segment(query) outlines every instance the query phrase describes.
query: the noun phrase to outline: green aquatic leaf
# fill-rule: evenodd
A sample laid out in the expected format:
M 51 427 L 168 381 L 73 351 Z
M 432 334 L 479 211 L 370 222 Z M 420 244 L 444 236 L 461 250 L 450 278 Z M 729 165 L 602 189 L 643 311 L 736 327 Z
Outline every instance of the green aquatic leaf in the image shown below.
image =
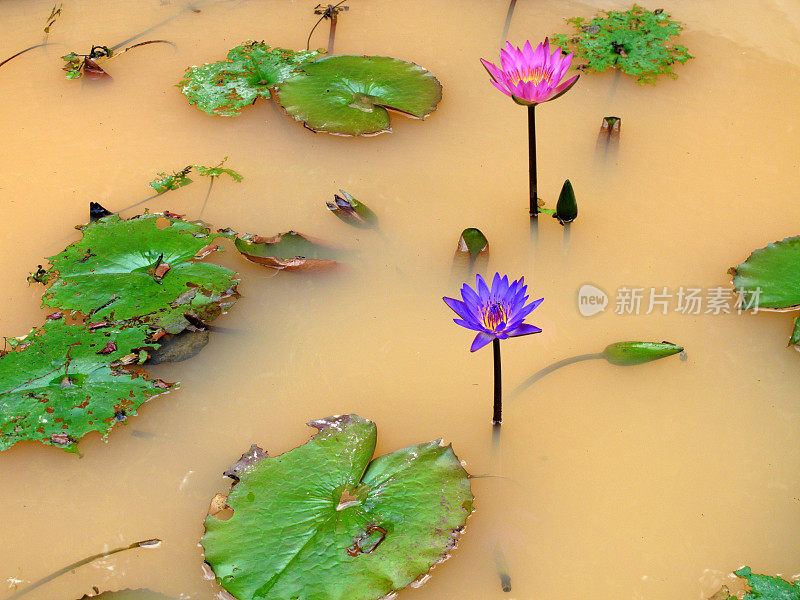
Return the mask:
M 622 342 L 612 343 L 605 348 L 602 355 L 608 362 L 620 366 L 630 366 L 642 364 L 676 354 L 682 352 L 684 348 L 668 342 L 655 343 L 653 342 L 646 342 L 628 341 Z
M 442 86 L 432 74 L 418 65 L 390 57 L 343 55 L 326 57 L 302 66 L 302 72 L 288 79 L 277 88 L 277 99 L 288 114 L 312 130 L 344 135 L 373 135 L 390 131 L 389 109 L 422 119 L 435 110 L 442 96 Z
M 227 474 L 237 480 L 226 501 L 233 514 L 228 520 L 207 516 L 202 546 L 219 583 L 240 600 L 285 600 L 292 597 L 307 600 L 374 600 L 406 586 L 449 555 L 473 507 L 468 475 L 451 449 L 437 441 L 412 446 L 371 460 L 377 437 L 375 424 L 355 415 L 325 418 L 308 424 L 320 430 L 308 443 L 271 459 L 255 445 Z
M 271 88 L 296 72 L 299 66 L 319 56 L 321 51 L 295 51 L 279 48 L 272 48 L 262 42 L 249 41 L 230 50 L 227 56 L 227 60 L 188 68 L 179 85 L 191 104 L 195 104 L 200 109 L 209 114 L 221 116 L 237 116 L 245 106 L 253 103 L 259 97 L 269 97 Z
M 143 374 L 115 368 L 118 364 L 137 362 L 140 347 L 159 347 L 148 340 L 148 327 L 104 327 L 95 329 L 80 325 L 69 325 L 54 319 L 23 338 L 11 341 L 12 350 L 0 356 L 0 451 L 8 449 L 19 441 L 32 440 L 74 451 L 76 442 L 93 430 L 106 436 L 114 424 L 136 414 L 138 407 L 150 398 L 169 390 L 174 384 L 148 380 Z
M 192 180 L 187 177 L 192 168 L 192 165 L 188 165 L 181 170 L 170 175 L 163 172 L 158 173 L 156 179 L 148 184 L 155 190 L 157 194 L 161 194 L 171 190 L 174 190 L 192 183 Z
M 734 572 L 738 577 L 746 579 L 748 584 L 752 589 L 744 595 L 743 600 L 756 600 L 760 599 L 769 600 L 800 600 L 800 581 L 789 582 L 779 577 L 774 577 L 763 575 L 753 574 L 749 567 L 744 567 Z
M 777 309 L 800 309 L 800 235 L 769 244 L 765 247 L 754 251 L 745 262 L 729 271 L 733 276 L 733 286 L 742 297 L 742 308 Z
M 654 83 L 658 75 L 677 77 L 673 70 L 674 63 L 684 63 L 693 57 L 684 46 L 670 43 L 670 38 L 678 36 L 683 25 L 670 19 L 670 15 L 661 10 L 649 11 L 635 4 L 632 9 L 625 11 L 606 11 L 604 16 L 597 16 L 590 21 L 577 17 L 566 20 L 576 29 L 573 34 L 557 34 L 553 36 L 554 43 L 568 52 L 574 52 L 575 58 L 586 60 L 585 64 L 579 65 L 573 60 L 573 66 L 598 72 L 614 67 L 637 78 L 638 83 Z
M 70 79 L 76 79 L 81 77 L 85 59 L 74 52 L 71 52 L 61 57 L 65 64 L 61 69 L 65 72 L 65 76 Z
M 457 248 L 457 252 L 468 252 L 473 262 L 481 252 L 488 252 L 488 241 L 484 234 L 477 228 L 467 228 L 462 233 L 459 239 Z
M 95 321 L 103 320 L 117 322 L 132 320 L 163 328 L 170 333 L 182 331 L 191 321 L 211 322 L 238 299 L 236 289 L 239 279 L 236 273 L 221 266 L 200 262 L 205 256 L 220 249 L 213 243 L 214 236 L 205 224 L 188 222 L 174 216 L 146 213 L 125 221 L 115 214 L 84 226 L 82 239 L 50 259 L 52 266 L 47 273 L 51 284 L 43 297 L 43 305 L 79 312 Z
M 236 248 L 246 259 L 264 266 L 279 270 L 298 271 L 311 271 L 328 269 L 337 266 L 337 261 L 344 255 L 343 251 L 325 245 L 294 231 L 289 231 L 269 238 L 250 234 L 246 234 L 236 237 L 234 241 Z
M 234 181 L 239 182 L 243 181 L 243 176 L 237 172 L 231 169 L 223 168 L 224 163 L 228 160 L 227 155 L 219 164 L 213 167 L 207 167 L 199 165 L 193 165 L 200 176 L 205 176 L 213 178 L 217 178 L 224 174 L 230 176 Z
M 341 189 L 338 191 L 343 195 L 334 194 L 334 202 L 327 201 L 325 206 L 338 218 L 344 222 L 351 225 L 362 228 L 370 228 L 377 227 L 378 223 L 378 219 L 374 212 L 347 192 Z

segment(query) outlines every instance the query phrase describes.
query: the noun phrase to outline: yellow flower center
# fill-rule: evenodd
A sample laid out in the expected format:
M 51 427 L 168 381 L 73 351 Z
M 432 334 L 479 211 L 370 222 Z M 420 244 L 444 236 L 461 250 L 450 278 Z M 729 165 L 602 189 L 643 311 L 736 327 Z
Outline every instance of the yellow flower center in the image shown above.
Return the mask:
M 493 303 L 483 308 L 483 313 L 482 318 L 484 326 L 491 331 L 496 331 L 496 328 L 502 323 L 507 323 L 507 311 L 504 305 L 497 303 Z
M 546 81 L 548 85 L 552 85 L 552 71 L 538 67 L 534 68 L 529 68 L 510 74 L 509 73 L 510 82 L 515 85 L 521 82 L 527 83 L 532 82 L 536 85 L 542 81 Z

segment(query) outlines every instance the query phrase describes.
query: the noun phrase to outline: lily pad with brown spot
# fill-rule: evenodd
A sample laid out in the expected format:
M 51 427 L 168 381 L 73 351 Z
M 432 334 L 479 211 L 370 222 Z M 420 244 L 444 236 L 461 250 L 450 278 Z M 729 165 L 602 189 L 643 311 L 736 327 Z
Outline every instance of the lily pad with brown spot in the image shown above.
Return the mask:
M 290 231 L 271 237 L 265 237 L 249 234 L 245 234 L 235 239 L 235 246 L 246 259 L 261 265 L 278 270 L 297 271 L 320 271 L 335 268 L 344 251 L 329 246 L 294 231 Z
M 354 414 L 317 420 L 308 424 L 320 430 L 308 443 L 278 456 L 268 457 L 260 451 L 244 462 L 238 461 L 235 472 L 237 480 L 227 498 L 228 518 L 224 520 L 208 515 L 201 544 L 219 583 L 239 600 L 284 600 L 291 597 L 306 600 L 376 600 L 408 585 L 450 555 L 473 507 L 468 475 L 451 448 L 436 441 L 416 445 L 372 459 L 378 433 L 375 424 Z
M 69 325 L 60 320 L 51 320 L 21 339 L 9 340 L 13 350 L 0 356 L 0 451 L 8 449 L 18 442 L 26 440 L 38 441 L 75 453 L 77 441 L 89 432 L 97 431 L 106 436 L 115 424 L 135 414 L 143 402 L 172 388 L 174 384 L 149 380 L 144 373 L 114 368 L 129 356 L 138 356 L 141 347 L 157 348 L 158 344 L 149 340 L 147 327 L 110 327 L 92 328 L 80 325 Z

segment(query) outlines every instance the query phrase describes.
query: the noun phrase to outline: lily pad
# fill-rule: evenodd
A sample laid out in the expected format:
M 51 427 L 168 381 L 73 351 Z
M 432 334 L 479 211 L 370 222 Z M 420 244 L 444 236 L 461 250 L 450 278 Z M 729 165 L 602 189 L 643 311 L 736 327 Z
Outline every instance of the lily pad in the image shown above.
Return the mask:
M 473 506 L 468 475 L 449 446 L 443 446 L 437 441 L 415 445 L 372 460 L 377 435 L 375 424 L 355 415 L 325 418 L 308 424 L 320 430 L 308 443 L 272 459 L 252 450 L 236 466 L 237 480 L 226 501 L 233 514 L 227 521 L 208 515 L 201 544 L 219 583 L 240 600 L 284 600 L 292 597 L 307 600 L 373 600 L 405 587 L 449 555 Z
M 188 68 L 179 85 L 191 104 L 195 104 L 200 109 L 209 114 L 221 116 L 237 116 L 245 106 L 253 103 L 259 97 L 269 97 L 271 88 L 297 71 L 298 66 L 320 55 L 320 51 L 295 51 L 279 48 L 272 48 L 262 42 L 249 41 L 230 50 L 225 61 Z
M 800 309 L 800 235 L 772 243 L 753 252 L 745 262 L 729 271 L 733 276 L 733 285 L 742 297 L 743 308 L 748 308 L 756 306 L 760 309 L 789 310 Z
M 476 228 L 466 228 L 462 233 L 459 239 L 457 247 L 457 253 L 468 253 L 472 261 L 476 260 L 479 254 L 488 252 L 489 246 L 488 240 L 482 232 Z
M 47 273 L 52 284 L 43 297 L 43 305 L 80 312 L 94 320 L 142 322 L 165 329 L 168 333 L 179 333 L 192 321 L 208 322 L 223 313 L 238 297 L 236 287 L 239 281 L 236 273 L 221 266 L 200 262 L 205 256 L 220 249 L 211 241 L 215 238 L 206 225 L 156 213 L 147 213 L 124 221 L 116 215 L 105 217 L 84 227 L 82 238 L 51 259 L 52 267 Z
M 432 74 L 421 66 L 391 57 L 342 55 L 325 57 L 302 66 L 302 73 L 289 78 L 277 88 L 276 98 L 288 114 L 312 130 L 350 136 L 373 135 L 390 131 L 389 109 L 422 119 L 434 111 L 442 97 L 442 86 Z
M 141 347 L 159 347 L 147 339 L 148 327 L 111 327 L 95 328 L 79 325 L 67 325 L 61 320 L 52 320 L 21 339 L 10 340 L 13 350 L 0 356 L 0 452 L 23 440 L 39 441 L 74 452 L 77 441 L 93 430 L 106 436 L 114 424 L 136 414 L 138 407 L 147 400 L 172 388 L 174 384 L 148 380 L 142 373 L 133 373 L 113 366 L 146 359 L 147 353 L 138 353 Z
M 749 592 L 745 594 L 743 600 L 755 600 L 759 599 L 770 600 L 800 600 L 800 582 L 796 581 L 792 582 L 787 581 L 779 577 L 773 577 L 765 575 L 753 574 L 749 567 L 744 567 L 734 572 L 738 577 L 746 579 L 748 584 L 752 588 Z
M 294 231 L 289 231 L 269 238 L 248 234 L 235 238 L 235 246 L 246 259 L 264 266 L 279 270 L 296 271 L 314 271 L 330 269 L 337 265 L 337 259 L 341 256 L 341 251 L 324 245 L 319 242 Z

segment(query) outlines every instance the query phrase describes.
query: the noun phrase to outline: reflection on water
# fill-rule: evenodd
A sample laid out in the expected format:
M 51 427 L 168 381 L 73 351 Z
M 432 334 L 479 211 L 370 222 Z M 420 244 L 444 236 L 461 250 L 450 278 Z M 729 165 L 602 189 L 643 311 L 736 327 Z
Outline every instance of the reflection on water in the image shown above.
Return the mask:
M 401 593 L 413 598 L 534 598 L 586 596 L 659 600 L 708 597 L 745 561 L 761 573 L 797 573 L 798 454 L 797 356 L 785 348 L 791 315 L 690 314 L 675 310 L 677 289 L 728 287 L 727 268 L 770 241 L 799 233 L 795 136 L 800 120 L 791 104 L 799 91 L 797 17 L 779 0 L 751 5 L 675 0 L 659 6 L 687 25 L 682 41 L 698 57 L 652 88 L 612 74 L 585 75 L 568 95 L 538 110 L 539 193 L 552 208 L 564 179 L 572 180 L 581 212 L 568 238 L 554 219 L 541 218 L 534 236 L 527 216 L 526 113 L 492 88 L 477 58 L 496 56 L 509 2 L 354 1 L 338 20 L 336 51 L 394 56 L 424 65 L 442 81 L 445 99 L 425 122 L 394 117 L 394 134 L 355 140 L 308 132 L 264 99 L 237 118 L 213 118 L 189 106 L 175 86 L 186 66 L 217 59 L 246 38 L 299 50 L 315 21 L 314 3 L 255 0 L 186 5 L 158 0 L 92 2 L 73 0 L 50 30 L 49 45 L 18 57 L 1 68 L 3 141 L 0 256 L 4 267 L 1 334 L 16 337 L 42 321 L 39 287 L 27 285 L 27 274 L 74 238 L 92 200 L 114 210 L 145 198 L 154 174 L 186 164 L 216 164 L 223 155 L 246 179 L 240 184 L 218 181 L 203 212 L 205 221 L 267 236 L 294 229 L 358 252 L 359 258 L 335 276 L 276 273 L 240 260 L 231 246 L 221 261 L 242 273 L 242 300 L 217 325 L 244 333 L 211 335 L 208 347 L 188 361 L 151 367 L 154 376 L 183 382 L 179 391 L 149 403 L 104 443 L 92 434 L 80 444 L 83 459 L 36 444 L 20 444 L 1 455 L 0 599 L 83 557 L 157 536 L 161 548 L 128 550 L 74 570 L 26 595 L 26 599 L 78 598 L 92 589 L 146 588 L 167 596 L 211 600 L 219 590 L 203 576 L 199 540 L 209 500 L 228 486 L 221 474 L 254 442 L 276 455 L 306 441 L 308 420 L 352 411 L 376 421 L 382 432 L 377 453 L 444 436 L 474 474 L 498 476 L 472 480 L 477 505 L 458 550 L 420 589 Z M 479 272 L 523 276 L 542 303 L 535 322 L 544 333 L 508 341 L 504 347 L 504 388 L 511 390 L 554 361 L 628 339 L 671 340 L 688 348 L 689 361 L 665 360 L 627 370 L 593 360 L 556 371 L 507 402 L 499 445 L 492 448 L 490 351 L 468 352 L 470 334 L 453 326 L 441 296 L 454 296 L 461 281 L 451 279 L 454 242 L 466 227 L 478 227 L 490 241 L 491 254 Z M 125 39 L 162 22 L 146 35 L 170 40 L 177 46 L 146 45 L 106 63 L 113 83 L 65 80 L 59 55 Z M 507 37 L 516 45 L 566 28 L 563 17 L 592 14 L 600 2 L 516 2 Z M 6 0 L 0 5 L 3 58 L 39 41 L 53 2 Z M 382 231 L 355 229 L 337 219 L 324 205 L 338 189 L 346 189 L 377 213 Z M 197 184 L 150 200 L 147 208 L 197 215 L 203 205 L 207 186 Z M 591 317 L 581 316 L 575 296 L 586 283 L 608 293 L 608 307 Z M 598 126 L 608 114 L 624 120 L 617 147 L 598 152 Z M 621 289 L 642 288 L 642 305 L 633 314 L 614 312 Z M 670 293 L 666 308 L 648 306 L 652 289 Z M 311 43 L 324 46 L 327 28 L 321 25 Z M 512 593 L 501 591 L 502 572 L 511 579 Z

